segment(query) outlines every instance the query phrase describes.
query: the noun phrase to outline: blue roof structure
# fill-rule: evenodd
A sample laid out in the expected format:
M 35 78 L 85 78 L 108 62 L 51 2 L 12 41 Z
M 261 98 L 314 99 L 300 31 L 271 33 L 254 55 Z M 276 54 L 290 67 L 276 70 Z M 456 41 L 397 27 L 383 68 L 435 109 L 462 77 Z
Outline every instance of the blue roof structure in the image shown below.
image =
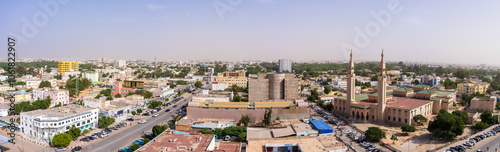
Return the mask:
M 212 123 L 204 123 L 202 124 L 194 124 L 193 123 L 192 128 L 209 129 L 215 129 L 217 125 L 218 124 Z
M 332 130 L 333 128 L 331 127 L 325 122 L 321 120 L 310 120 L 310 121 L 315 128 L 319 130 Z
M 333 133 L 333 128 L 330 126 L 325 122 L 321 120 L 312 120 L 308 121 L 313 125 L 313 127 L 317 129 L 318 130 L 320 134 L 328 134 Z

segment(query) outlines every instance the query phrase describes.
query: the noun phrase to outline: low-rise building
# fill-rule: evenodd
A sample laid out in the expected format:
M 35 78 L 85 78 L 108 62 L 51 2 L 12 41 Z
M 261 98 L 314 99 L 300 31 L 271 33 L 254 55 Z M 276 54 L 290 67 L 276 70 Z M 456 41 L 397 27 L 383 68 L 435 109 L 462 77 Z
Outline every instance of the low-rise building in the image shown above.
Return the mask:
M 34 78 L 36 79 L 21 79 L 18 81 L 24 81 L 26 84 L 26 88 L 38 89 L 40 84 L 42 81 L 46 81 L 50 82 L 52 87 L 56 87 L 57 85 L 57 80 L 55 79 L 38 79 Z
M 494 96 L 490 97 L 476 97 L 471 100 L 470 110 L 482 111 L 486 111 L 494 112 L 496 107 L 497 102 L 497 98 Z
M 212 85 L 212 90 L 220 90 L 222 91 L 228 88 L 227 84 L 225 83 L 213 82 Z
M 213 151 L 216 149 L 215 136 L 210 134 L 190 133 L 179 132 L 168 130 L 161 134 L 156 137 L 150 142 L 136 150 L 138 152 L 145 152 L 176 151 L 191 151 L 198 152 Z M 218 150 L 221 150 L 220 146 Z
M 76 127 L 82 129 L 97 128 L 98 124 L 98 114 L 99 110 L 95 108 L 90 108 L 81 106 L 73 105 L 67 106 L 47 109 L 43 110 L 38 110 L 26 112 L 22 112 L 20 115 L 20 131 L 25 134 L 29 136 L 33 136 L 44 141 L 49 141 L 49 138 L 52 139 L 54 135 L 67 132 L 71 127 Z
M 242 71 L 231 72 L 227 72 L 219 73 L 216 78 L 217 83 L 218 82 L 227 84 L 230 89 L 233 85 L 237 85 L 239 87 L 247 87 L 247 83 L 248 79 L 245 74 L 245 71 L 241 70 Z
M 41 99 L 39 100 L 44 100 L 49 97 L 50 97 L 51 101 L 51 107 L 61 103 L 62 105 L 69 104 L 69 91 L 67 90 L 60 89 L 56 87 L 52 88 L 48 88 L 34 89 L 33 92 L 33 99 L 36 100 Z

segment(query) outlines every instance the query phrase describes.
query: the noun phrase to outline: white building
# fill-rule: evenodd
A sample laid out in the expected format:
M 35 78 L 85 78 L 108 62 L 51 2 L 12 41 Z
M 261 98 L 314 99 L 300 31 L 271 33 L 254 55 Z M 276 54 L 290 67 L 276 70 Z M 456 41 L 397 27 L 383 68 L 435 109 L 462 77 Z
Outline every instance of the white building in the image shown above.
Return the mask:
M 212 90 L 225 90 L 227 88 L 227 84 L 225 83 L 218 83 L 214 82 L 213 84 L 212 82 Z
M 39 99 L 43 100 L 50 96 L 51 100 L 51 107 L 61 103 L 62 105 L 69 104 L 69 91 L 67 90 L 63 90 L 56 87 L 52 88 L 33 89 L 33 100 L 35 100 L 35 101 Z
M 71 106 L 60 107 L 43 110 L 38 110 L 26 112 L 22 112 L 20 115 L 20 131 L 25 134 L 48 142 L 50 136 L 51 140 L 54 135 L 67 132 L 71 127 L 76 127 L 82 130 L 91 128 L 96 129 L 98 126 L 98 114 L 99 110 L 95 108 L 91 108 L 73 105 L 69 105 Z
M 84 106 L 92 108 L 104 108 L 109 106 L 110 105 L 110 101 L 108 100 L 109 101 L 95 100 L 84 100 Z
M 118 68 L 122 68 L 126 67 L 126 61 L 124 60 L 117 60 L 114 65 L 114 67 Z
M 0 117 L 4 117 L 9 115 L 9 113 L 8 113 L 10 108 L 11 107 L 3 104 L 0 104 Z
M 167 88 L 163 88 L 160 95 L 160 98 L 165 97 L 169 97 L 175 94 L 175 90 L 173 89 L 168 88 L 170 87 L 165 87 Z
M 19 81 L 24 81 L 26 84 L 26 88 L 38 89 L 41 82 L 44 81 L 48 81 L 50 82 L 52 87 L 58 86 L 57 85 L 57 80 L 55 79 L 26 79 L 22 79 Z
M 292 61 L 289 59 L 280 59 L 279 62 L 279 68 L 278 72 L 292 72 Z

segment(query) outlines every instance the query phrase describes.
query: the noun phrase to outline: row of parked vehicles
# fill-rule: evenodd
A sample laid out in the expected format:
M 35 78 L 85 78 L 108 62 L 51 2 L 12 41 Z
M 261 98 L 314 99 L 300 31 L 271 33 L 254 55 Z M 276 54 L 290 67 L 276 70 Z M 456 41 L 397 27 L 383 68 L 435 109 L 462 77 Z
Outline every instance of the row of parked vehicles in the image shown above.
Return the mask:
M 500 125 L 495 127 L 490 131 L 482 134 L 481 134 L 474 136 L 476 137 L 471 138 L 467 141 L 464 144 L 455 146 L 448 149 L 444 152 L 465 152 L 467 147 L 471 147 L 475 145 L 478 142 L 482 140 L 495 135 L 498 133 L 500 133 Z M 483 152 L 483 150 L 482 149 L 478 149 L 477 152 Z M 489 150 L 488 148 L 487 151 Z

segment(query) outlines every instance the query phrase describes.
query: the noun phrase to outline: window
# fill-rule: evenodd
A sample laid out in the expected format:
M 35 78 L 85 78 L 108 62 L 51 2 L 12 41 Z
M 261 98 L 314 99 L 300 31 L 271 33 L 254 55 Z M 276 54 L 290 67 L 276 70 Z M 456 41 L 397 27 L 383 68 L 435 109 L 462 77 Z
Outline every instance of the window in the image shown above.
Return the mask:
M 405 123 L 407 123 L 407 119 L 405 119 Z
M 388 120 L 390 120 L 390 116 L 388 116 Z
M 395 117 L 393 117 L 393 121 L 395 121 Z
M 399 118 L 399 122 L 401 122 L 401 118 Z

